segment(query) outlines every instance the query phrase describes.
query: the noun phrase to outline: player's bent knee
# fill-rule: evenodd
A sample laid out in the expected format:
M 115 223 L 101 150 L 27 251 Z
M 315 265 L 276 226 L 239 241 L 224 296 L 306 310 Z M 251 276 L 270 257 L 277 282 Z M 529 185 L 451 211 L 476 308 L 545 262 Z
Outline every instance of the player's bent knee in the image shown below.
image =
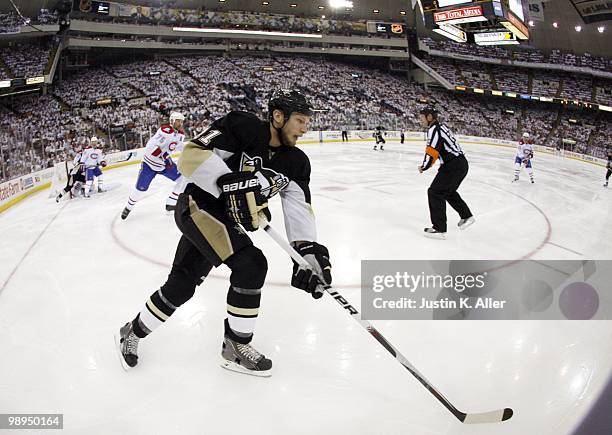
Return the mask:
M 202 276 L 195 276 L 192 272 L 180 267 L 173 266 L 165 284 L 161 288 L 161 292 L 166 299 L 175 307 L 179 307 L 193 297 L 196 286 L 200 285 L 203 281 Z
M 232 271 L 230 279 L 231 284 L 236 287 L 251 289 L 255 289 L 263 287 L 268 267 L 267 261 L 262 251 L 254 246 L 250 245 L 230 256 L 225 262 Z

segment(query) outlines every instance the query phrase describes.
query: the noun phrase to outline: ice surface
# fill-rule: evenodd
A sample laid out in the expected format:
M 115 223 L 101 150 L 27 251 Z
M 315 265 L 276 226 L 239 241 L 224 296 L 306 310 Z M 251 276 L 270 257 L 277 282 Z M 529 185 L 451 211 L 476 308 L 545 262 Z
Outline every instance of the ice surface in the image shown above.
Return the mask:
M 378 321 L 375 326 L 462 411 L 477 412 L 512 406 L 516 414 L 510 421 L 492 426 L 464 426 L 453 418 L 431 395 L 329 297 L 317 301 L 289 286 L 291 261 L 264 233 L 252 235 L 270 263 L 254 345 L 274 361 L 274 375 L 266 380 L 221 370 L 219 363 L 228 271 L 223 267 L 213 272 L 194 297 L 140 345 L 140 365 L 129 372 L 123 372 L 113 345 L 113 332 L 138 312 L 150 294 L 165 281 L 179 234 L 163 203 L 173 184 L 164 178 L 155 179 L 148 193 L 125 222 L 118 218 L 136 178 L 137 165 L 106 172 L 106 183 L 121 182 L 121 187 L 87 200 L 79 199 L 57 204 L 42 191 L 0 215 L 0 413 L 65 413 L 64 433 L 299 434 L 567 434 L 583 418 L 612 371 L 612 328 L 610 322 L 512 322 L 442 322 Z M 424 239 L 421 231 L 429 224 L 426 191 L 435 169 L 420 175 L 416 169 L 421 160 L 423 145 L 388 143 L 384 151 L 372 151 L 370 143 L 304 145 L 313 167 L 311 185 L 320 241 L 330 247 L 336 287 L 355 305 L 359 306 L 360 259 L 612 259 L 612 190 L 603 189 L 604 168 L 540 153 L 533 160 L 536 184 L 530 184 L 524 171 L 520 183 L 512 183 L 514 149 L 476 145 L 465 146 L 471 170 L 460 190 L 478 222 L 463 233 L 456 229 L 457 216 L 449 206 L 448 241 Z M 273 225 L 283 232 L 279 199 L 272 201 Z

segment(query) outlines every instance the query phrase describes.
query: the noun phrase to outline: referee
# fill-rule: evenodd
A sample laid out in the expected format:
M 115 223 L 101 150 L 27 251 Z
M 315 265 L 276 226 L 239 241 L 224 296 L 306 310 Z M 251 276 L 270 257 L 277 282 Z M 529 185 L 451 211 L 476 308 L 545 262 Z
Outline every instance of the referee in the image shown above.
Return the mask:
M 457 191 L 461 183 L 468 173 L 468 162 L 461 148 L 450 130 L 438 121 L 438 112 L 433 106 L 427 106 L 420 111 L 420 123 L 422 127 L 428 127 L 426 151 L 422 165 L 418 167 L 420 173 L 432 167 L 436 160 L 440 160 L 440 167 L 428 190 L 428 198 L 432 227 L 424 229 L 424 235 L 431 238 L 446 239 L 447 226 L 446 207 L 445 200 L 460 216 L 458 227 L 462 230 L 476 222 L 469 208 Z

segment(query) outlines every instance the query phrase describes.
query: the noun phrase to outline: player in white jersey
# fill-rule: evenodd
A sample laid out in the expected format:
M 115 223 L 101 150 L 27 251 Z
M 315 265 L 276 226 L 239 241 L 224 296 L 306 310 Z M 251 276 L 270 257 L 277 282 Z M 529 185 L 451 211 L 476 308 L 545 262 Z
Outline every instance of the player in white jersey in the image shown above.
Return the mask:
M 522 165 L 524 165 L 526 170 L 530 177 L 531 183 L 534 183 L 533 169 L 531 164 L 531 160 L 534 154 L 533 151 L 533 139 L 531 139 L 529 133 L 524 132 L 518 146 L 517 150 L 517 154 L 515 158 L 515 177 L 513 181 L 515 182 L 519 181 L 519 176 Z
M 94 178 L 97 178 L 98 184 L 98 192 L 103 192 L 103 175 L 100 167 L 104 167 L 107 165 L 98 138 L 94 136 L 90 140 L 90 144 L 86 146 L 81 155 L 80 164 L 82 164 L 85 172 L 85 189 L 84 196 L 89 199 L 91 188 L 92 190 Z
M 149 187 L 151 182 L 156 175 L 162 175 L 177 183 L 166 202 L 166 210 L 171 211 L 175 209 L 178 196 L 184 188 L 184 181 L 170 155 L 175 151 L 182 149 L 184 138 L 184 132 L 182 129 L 185 116 L 178 112 L 172 112 L 169 120 L 169 124 L 164 124 L 157 130 L 156 134 L 149 139 L 146 146 L 142 164 L 139 172 L 135 188 L 128 198 L 128 202 L 121 214 L 121 218 L 125 220 L 135 205 L 142 197 Z

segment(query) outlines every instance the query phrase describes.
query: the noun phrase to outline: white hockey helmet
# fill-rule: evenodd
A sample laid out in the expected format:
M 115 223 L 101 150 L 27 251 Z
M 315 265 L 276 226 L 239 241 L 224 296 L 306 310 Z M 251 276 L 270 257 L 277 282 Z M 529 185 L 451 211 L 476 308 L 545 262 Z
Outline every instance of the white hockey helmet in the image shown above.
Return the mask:
M 99 140 L 96 136 L 92 136 L 90 140 L 91 145 L 92 144 L 96 144 L 99 143 Z
M 525 132 L 522 134 L 522 136 L 523 138 L 528 139 L 530 137 L 529 133 Z
M 171 112 L 169 119 L 171 125 L 172 124 L 174 123 L 174 121 L 179 120 L 183 121 L 185 120 L 185 116 L 182 113 L 178 112 L 174 111 L 176 112 Z

